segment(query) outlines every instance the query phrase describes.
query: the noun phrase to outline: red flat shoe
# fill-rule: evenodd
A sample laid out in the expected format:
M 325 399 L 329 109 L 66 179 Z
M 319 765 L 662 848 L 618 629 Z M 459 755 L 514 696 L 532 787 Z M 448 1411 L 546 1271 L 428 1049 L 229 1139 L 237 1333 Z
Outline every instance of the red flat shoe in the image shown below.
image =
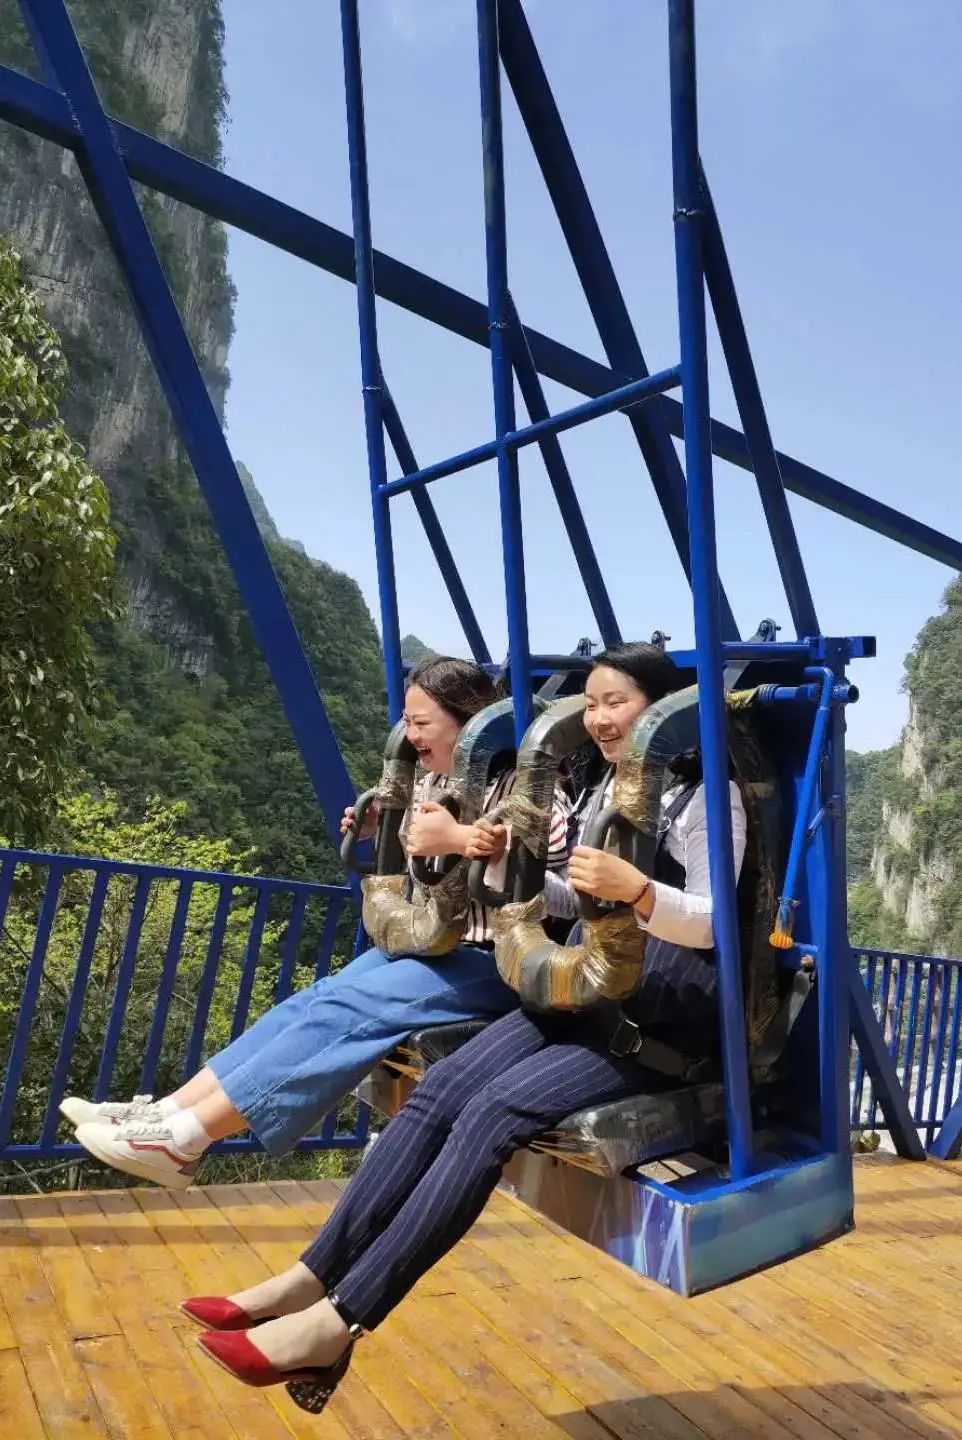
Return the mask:
M 209 1330 L 226 1332 L 246 1330 L 278 1317 L 268 1316 L 256 1319 L 250 1315 L 242 1308 L 227 1298 L 213 1296 L 189 1297 L 181 1303 L 178 1309 L 195 1323 Z
M 354 1343 L 359 1330 L 353 1326 L 346 1349 L 334 1364 L 326 1367 L 308 1366 L 290 1370 L 278 1370 L 251 1341 L 246 1331 L 227 1333 L 220 1331 L 207 1331 L 198 1338 L 198 1345 L 207 1356 L 243 1383 L 256 1387 L 265 1387 L 285 1383 L 290 1395 L 301 1408 L 316 1414 L 322 1410 L 348 1368 Z

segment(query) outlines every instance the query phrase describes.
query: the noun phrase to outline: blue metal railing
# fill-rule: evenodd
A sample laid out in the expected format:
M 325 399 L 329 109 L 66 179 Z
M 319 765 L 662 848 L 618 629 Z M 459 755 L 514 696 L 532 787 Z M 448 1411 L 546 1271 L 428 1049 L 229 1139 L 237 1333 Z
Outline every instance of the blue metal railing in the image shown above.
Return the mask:
M 926 1146 L 931 1145 L 962 1087 L 962 959 L 931 957 L 876 950 L 858 949 L 854 952 L 910 1107 L 911 1116 Z M 853 1063 L 851 1093 L 851 1125 L 854 1130 L 885 1130 L 885 1122 L 861 1055 Z
M 59 1104 L 67 1092 L 98 1099 L 171 1091 L 269 1007 L 348 960 L 353 952 L 353 897 L 349 887 L 0 848 L 0 1065 L 5 1066 L 0 1101 L 0 1161 L 81 1156 L 84 1152 L 60 1130 Z M 367 1111 L 350 1101 L 300 1144 L 306 1149 L 358 1148 L 366 1139 Z M 237 1153 L 260 1148 L 247 1137 L 220 1142 L 216 1150 Z

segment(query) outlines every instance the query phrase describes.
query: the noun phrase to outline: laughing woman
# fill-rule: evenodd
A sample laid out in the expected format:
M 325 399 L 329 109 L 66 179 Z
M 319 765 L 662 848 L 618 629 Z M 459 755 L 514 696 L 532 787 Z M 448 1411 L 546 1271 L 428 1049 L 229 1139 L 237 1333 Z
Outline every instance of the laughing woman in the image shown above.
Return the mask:
M 60 1110 L 77 1128 L 77 1140 L 96 1158 L 115 1169 L 174 1188 L 187 1188 L 205 1151 L 214 1141 L 249 1128 L 272 1156 L 282 1156 L 370 1072 L 374 1065 L 410 1033 L 422 1027 L 475 1019 L 493 1020 L 515 1006 L 518 998 L 497 974 L 488 911 L 472 902 L 460 947 L 436 959 L 389 955 L 372 948 L 335 973 L 290 996 L 214 1057 L 179 1090 L 155 1103 L 143 1096 L 128 1103 L 96 1104 L 76 1097 L 65 1099 Z M 494 682 L 481 667 L 461 659 L 435 658 L 422 663 L 408 678 L 404 714 L 406 733 L 427 773 L 417 790 L 406 842 L 409 858 L 458 854 L 498 861 L 507 835 L 503 826 L 462 825 L 432 797 L 444 794 L 456 743 L 466 722 L 497 699 Z M 563 795 L 557 794 L 552 819 L 549 865 L 563 868 L 567 860 L 568 814 Z M 488 784 L 483 810 L 491 810 L 512 788 L 514 772 L 507 769 Z M 341 827 L 346 831 L 354 815 L 349 808 Z M 370 834 L 377 814 L 369 812 Z
M 356 1336 L 379 1325 L 419 1279 L 466 1233 L 482 1211 L 510 1154 L 575 1110 L 644 1092 L 653 1079 L 636 1061 L 613 1054 L 591 1013 L 531 1013 L 516 1008 L 444 1060 L 436 1063 L 379 1139 L 312 1246 L 289 1271 L 219 1303 L 225 1324 L 199 1338 L 204 1353 L 249 1385 L 287 1384 L 296 1403 L 314 1411 L 321 1409 L 347 1367 Z M 636 1018 L 654 1026 L 660 1038 L 711 1052 L 717 1043 L 711 902 L 703 788 L 696 782 L 667 791 L 663 801 L 663 825 L 652 876 L 608 852 L 578 845 L 568 866 L 572 889 L 634 906 L 640 929 L 647 929 L 645 1011 Z M 677 684 L 673 663 L 652 646 L 625 644 L 599 655 L 587 680 L 585 724 L 609 767 L 617 762 L 635 719 Z M 739 790 L 731 786 L 735 866 L 740 869 L 745 847 L 745 814 Z M 550 909 L 561 911 L 563 891 L 572 910 L 573 891 L 556 882 L 545 887 Z M 183 1308 L 197 1319 L 211 1313 L 211 1299 L 186 1301 Z M 610 769 L 597 782 L 595 793 L 609 788 Z M 590 805 L 581 803 L 582 828 Z

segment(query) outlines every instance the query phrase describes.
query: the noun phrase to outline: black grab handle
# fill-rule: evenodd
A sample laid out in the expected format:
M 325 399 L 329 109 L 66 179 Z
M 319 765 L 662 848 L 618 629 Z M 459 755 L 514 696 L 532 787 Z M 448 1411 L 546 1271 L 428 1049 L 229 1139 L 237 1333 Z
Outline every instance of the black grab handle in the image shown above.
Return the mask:
M 582 845 L 604 851 L 611 830 L 619 826 L 624 827 L 627 823 L 616 805 L 610 804 L 599 811 L 588 821 L 580 841 Z M 577 892 L 577 901 L 580 917 L 585 920 L 596 920 L 626 907 L 625 902 L 607 901 L 585 893 Z
M 354 816 L 350 826 L 343 838 L 340 851 L 340 858 L 345 868 L 360 874 L 372 874 L 376 867 L 374 861 L 357 860 L 356 855 L 357 846 L 360 841 L 360 832 L 367 814 L 377 797 L 377 790 L 373 788 L 358 795 L 354 808 Z

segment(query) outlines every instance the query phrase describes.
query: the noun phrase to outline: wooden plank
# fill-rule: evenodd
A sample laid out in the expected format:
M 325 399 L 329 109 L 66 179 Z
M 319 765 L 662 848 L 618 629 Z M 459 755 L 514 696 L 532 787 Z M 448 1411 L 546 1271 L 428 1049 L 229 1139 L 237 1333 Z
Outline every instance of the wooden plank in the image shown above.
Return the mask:
M 190 1366 L 177 1339 L 169 1306 L 170 1285 L 157 1293 L 158 1278 L 164 1274 L 155 1267 L 141 1276 L 131 1263 L 128 1250 L 95 1199 L 80 1195 L 65 1197 L 59 1201 L 67 1223 L 91 1237 L 86 1253 L 102 1292 L 117 1319 L 132 1355 L 172 1434 L 178 1437 L 195 1429 L 210 1440 L 233 1440 L 235 1433 L 214 1396 Z
M 107 1304 L 88 1263 L 86 1250 L 76 1243 L 55 1195 L 16 1197 L 14 1202 L 25 1226 L 24 1237 L 40 1260 L 48 1284 L 64 1319 L 65 1333 L 72 1339 L 121 1334 L 120 1329 Z
M 112 1440 L 170 1440 L 173 1433 L 165 1422 L 162 1412 L 148 1388 L 128 1344 L 118 1335 L 77 1340 L 75 1349 L 84 1367 Z M 203 1433 L 191 1426 L 192 1437 L 198 1437 Z
M 17 1350 L 11 1349 L 0 1352 L 0 1435 L 17 1440 L 46 1440 L 47 1436 L 28 1381 L 21 1356 Z
M 12 1200 L 0 1198 L 0 1281 L 23 1364 L 45 1430 L 57 1440 L 79 1440 L 83 1437 L 107 1436 L 108 1431 L 80 1361 L 62 1332 L 62 1317 L 39 1261 L 31 1247 L 28 1232 Z

